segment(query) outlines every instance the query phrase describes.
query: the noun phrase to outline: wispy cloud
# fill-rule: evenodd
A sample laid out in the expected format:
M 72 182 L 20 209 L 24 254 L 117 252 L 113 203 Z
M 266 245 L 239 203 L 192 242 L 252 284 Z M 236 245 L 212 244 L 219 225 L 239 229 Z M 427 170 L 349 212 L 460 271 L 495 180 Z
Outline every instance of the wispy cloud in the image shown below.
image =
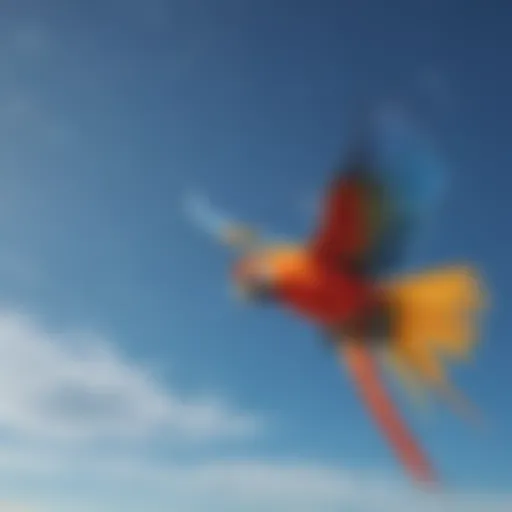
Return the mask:
M 463 493 L 430 494 L 419 490 L 414 490 L 408 485 L 381 475 L 376 475 L 304 461 L 249 460 L 211 461 L 187 467 L 161 468 L 139 466 L 140 462 L 131 466 L 125 463 L 121 468 L 110 467 L 110 476 L 151 484 L 154 491 L 168 493 L 167 500 L 171 495 L 170 490 L 182 494 L 183 500 L 198 496 L 206 497 L 210 503 L 216 503 L 219 510 L 228 509 L 261 511 L 274 510 L 314 511 L 321 510 L 329 511 L 352 509 L 362 512 L 405 512 L 413 509 L 418 512 L 504 512 L 511 509 L 512 499 L 511 495 L 490 495 Z
M 230 408 L 218 397 L 204 399 L 185 397 L 160 383 L 142 366 L 124 359 L 114 346 L 95 335 L 57 332 L 47 329 L 30 316 L 10 311 L 0 311 L 0 425 L 5 431 L 41 438 L 99 438 L 113 436 L 151 436 L 165 431 L 169 435 L 178 435 L 184 438 L 209 438 L 250 435 L 259 430 L 260 420 L 253 415 L 240 413 Z
M 42 512 L 41 509 L 30 506 L 7 502 L 0 501 L 0 511 L 3 512 Z
M 418 512 L 508 512 L 512 504 L 512 495 L 505 494 L 451 493 L 436 494 L 413 489 L 399 480 L 380 475 L 298 460 L 214 459 L 188 464 L 165 463 L 139 457 L 113 457 L 98 455 L 91 457 L 63 457 L 54 451 L 32 451 L 31 456 L 35 464 L 31 465 L 27 455 L 24 468 L 17 460 L 14 469 L 18 478 L 23 474 L 28 478 L 38 477 L 50 488 L 53 482 L 77 479 L 88 482 L 89 489 L 108 489 L 108 507 L 94 501 L 92 491 L 88 497 L 91 510 L 105 509 L 111 512 L 131 510 L 130 503 L 145 503 L 148 511 L 166 509 L 195 512 L 228 511 L 242 510 L 252 512 L 291 510 L 302 512 L 353 510 L 359 512 L 405 512 L 411 510 Z M 0 466 L 0 475 L 7 474 L 9 462 L 6 458 Z M 82 495 L 75 505 L 84 507 Z M 131 489 L 128 496 L 124 489 Z M 48 508 L 50 504 L 40 503 Z

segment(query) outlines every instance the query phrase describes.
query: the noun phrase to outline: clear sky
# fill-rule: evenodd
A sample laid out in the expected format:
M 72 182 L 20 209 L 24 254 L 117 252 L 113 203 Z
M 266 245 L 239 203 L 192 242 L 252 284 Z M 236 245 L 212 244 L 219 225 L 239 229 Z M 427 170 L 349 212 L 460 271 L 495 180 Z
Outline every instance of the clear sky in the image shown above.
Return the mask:
M 512 6 L 504 0 L 375 1 L 210 0 L 4 0 L 0 6 L 0 493 L 5 512 L 24 507 L 30 512 L 115 512 L 328 511 L 365 512 L 454 510 L 501 511 L 512 510 L 512 411 L 510 399 L 512 251 L 510 240 L 512 170 L 512 73 L 510 69 Z M 230 255 L 194 227 L 183 213 L 182 202 L 191 189 L 205 192 L 222 208 L 247 221 L 292 237 L 306 236 L 313 226 L 311 204 L 321 191 L 350 134 L 350 124 L 359 106 L 391 100 L 411 105 L 435 136 L 450 164 L 450 190 L 420 264 L 467 260 L 480 266 L 493 296 L 481 347 L 473 363 L 454 372 L 460 384 L 484 410 L 492 423 L 488 432 L 476 432 L 439 406 L 425 416 L 405 407 L 409 418 L 456 495 L 434 499 L 414 494 L 345 379 L 314 330 L 275 310 L 246 308 L 232 299 L 227 278 Z

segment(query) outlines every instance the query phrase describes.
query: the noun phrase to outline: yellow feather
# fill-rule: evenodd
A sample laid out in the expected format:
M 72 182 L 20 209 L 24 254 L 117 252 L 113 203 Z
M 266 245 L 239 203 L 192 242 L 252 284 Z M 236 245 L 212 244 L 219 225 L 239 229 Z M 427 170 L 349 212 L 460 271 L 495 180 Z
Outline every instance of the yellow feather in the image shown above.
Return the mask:
M 473 352 L 477 338 L 478 311 L 484 306 L 483 292 L 473 270 L 467 267 L 459 266 L 431 271 L 386 283 L 384 288 L 395 316 L 389 351 L 389 359 L 394 372 L 401 378 L 407 388 L 425 393 L 429 391 L 440 394 L 459 410 L 468 410 L 461 397 L 450 384 L 447 372 L 447 365 L 450 360 L 458 361 L 467 360 Z

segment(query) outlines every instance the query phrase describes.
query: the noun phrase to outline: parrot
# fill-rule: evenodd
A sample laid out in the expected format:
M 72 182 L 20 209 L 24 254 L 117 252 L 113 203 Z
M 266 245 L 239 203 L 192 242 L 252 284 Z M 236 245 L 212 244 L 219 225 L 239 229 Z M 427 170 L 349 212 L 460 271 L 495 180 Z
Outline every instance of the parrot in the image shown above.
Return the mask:
M 468 264 L 450 264 L 418 271 L 404 272 L 407 258 L 418 237 L 432 216 L 444 189 L 444 166 L 430 145 L 406 123 L 385 117 L 379 119 L 346 156 L 336 170 L 324 193 L 314 228 L 306 239 L 296 243 L 265 239 L 255 230 L 219 215 L 205 203 L 195 199 L 191 210 L 198 221 L 224 243 L 238 251 L 230 272 L 235 287 L 244 298 L 255 303 L 269 303 L 288 311 L 316 327 L 332 348 L 378 428 L 411 478 L 418 483 L 436 485 L 440 483 L 439 475 L 400 413 L 386 385 L 385 372 L 393 374 L 412 395 L 440 397 L 470 418 L 477 419 L 477 411 L 449 380 L 447 366 L 450 361 L 468 361 L 477 342 L 479 312 L 484 304 L 483 286 L 476 268 Z

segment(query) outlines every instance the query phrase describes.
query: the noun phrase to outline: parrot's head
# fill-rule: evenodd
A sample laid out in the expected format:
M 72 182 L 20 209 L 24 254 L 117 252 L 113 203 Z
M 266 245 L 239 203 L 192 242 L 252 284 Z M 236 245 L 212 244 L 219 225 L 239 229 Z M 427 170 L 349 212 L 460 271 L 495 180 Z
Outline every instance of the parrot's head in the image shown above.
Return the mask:
M 247 228 L 239 226 L 231 226 L 223 232 L 223 239 L 227 244 L 238 252 L 238 257 L 232 269 L 231 277 L 237 294 L 245 300 L 259 302 L 267 302 L 274 298 L 276 290 L 276 284 L 277 272 L 271 256 L 271 252 L 262 242 L 255 232 Z
M 236 255 L 236 262 L 233 267 L 232 280 L 236 290 L 242 298 L 254 301 L 264 302 L 274 299 L 278 296 L 282 286 L 282 278 L 286 273 L 286 256 L 287 250 L 281 245 L 276 246 L 265 239 L 256 231 L 244 225 L 232 221 L 212 208 L 205 200 L 194 196 L 186 204 L 188 213 L 195 222 L 224 245 L 230 248 Z
M 273 301 L 277 297 L 279 290 L 279 270 L 266 250 L 261 250 L 246 255 L 239 259 L 234 266 L 232 273 L 232 278 L 238 295 L 245 300 L 262 303 Z
M 294 283 L 298 272 L 300 272 L 302 251 L 296 245 L 280 244 L 262 247 L 244 254 L 234 265 L 232 276 L 236 289 L 241 297 L 249 301 L 263 303 L 279 301 L 279 299 L 284 299 L 286 291 Z

